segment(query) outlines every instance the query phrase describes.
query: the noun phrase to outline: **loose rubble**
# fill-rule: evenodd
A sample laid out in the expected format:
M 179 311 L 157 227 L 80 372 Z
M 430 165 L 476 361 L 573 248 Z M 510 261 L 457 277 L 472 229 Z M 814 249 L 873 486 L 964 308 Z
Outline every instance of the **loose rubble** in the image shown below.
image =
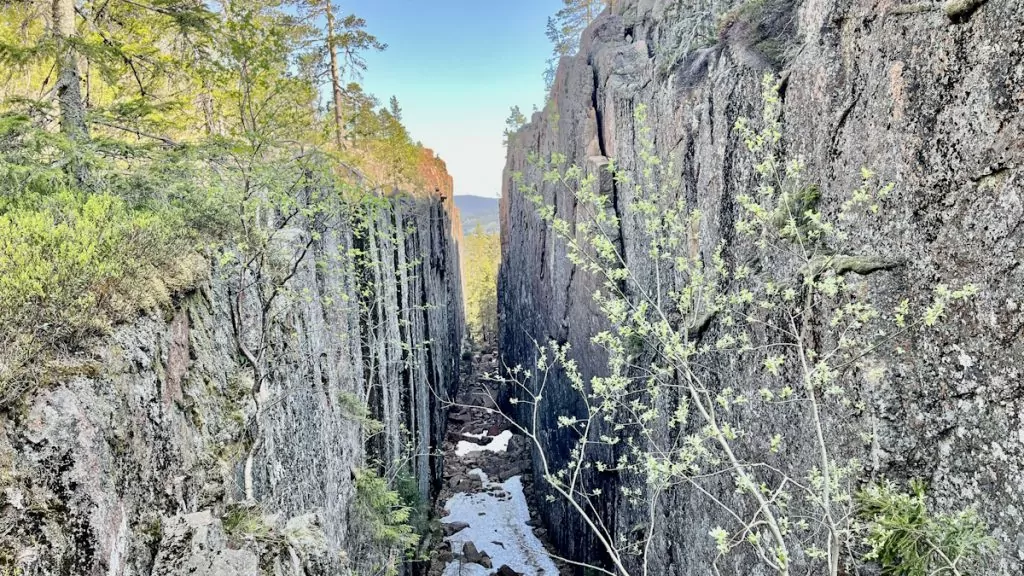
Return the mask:
M 479 377 L 481 373 L 492 372 L 496 367 L 493 355 L 474 356 L 474 372 L 467 377 L 455 406 L 450 411 L 447 437 L 445 443 L 445 482 L 439 500 L 443 542 L 435 551 L 429 571 L 430 576 L 557 576 L 564 570 L 551 558 L 544 537 L 545 532 L 531 518 L 529 503 L 532 493 L 529 443 L 523 436 L 514 433 L 511 426 L 495 409 L 496 388 Z

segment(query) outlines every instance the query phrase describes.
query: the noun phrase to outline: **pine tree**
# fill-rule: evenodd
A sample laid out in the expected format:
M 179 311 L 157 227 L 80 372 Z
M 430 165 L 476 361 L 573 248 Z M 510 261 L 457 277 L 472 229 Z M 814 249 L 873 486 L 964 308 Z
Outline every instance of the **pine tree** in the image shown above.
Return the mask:
M 497 278 L 501 257 L 500 236 L 496 233 L 487 233 L 479 223 L 465 238 L 464 251 L 466 314 L 467 324 L 471 335 L 476 344 L 483 346 L 496 343 L 497 333 Z
M 366 31 L 366 20 L 353 14 L 337 19 L 335 13 L 337 8 L 332 0 L 305 0 L 304 9 L 308 16 L 315 19 L 323 17 L 326 23 L 322 40 L 322 47 L 328 58 L 335 129 L 335 143 L 339 150 L 344 148 L 346 139 L 345 100 L 346 77 L 357 80 L 366 69 L 366 62 L 363 54 L 367 51 L 384 51 L 387 46 L 374 35 Z
M 396 95 L 392 95 L 389 101 L 389 112 L 393 118 L 400 122 L 402 121 L 402 117 L 403 113 L 399 102 Z
M 587 26 L 596 19 L 604 9 L 614 5 L 614 0 L 563 0 L 563 7 L 553 16 L 548 18 L 547 23 L 546 35 L 553 46 L 553 52 L 544 75 L 548 90 L 553 83 L 556 68 L 560 58 L 574 55 L 579 49 L 580 36 Z
M 503 134 L 503 143 L 506 147 L 510 139 L 522 126 L 526 124 L 527 119 L 518 106 L 512 106 L 510 109 L 510 113 L 506 120 L 506 127 Z
M 77 34 L 75 19 L 75 9 L 74 0 L 54 0 L 52 5 L 53 11 L 53 35 L 58 54 L 56 59 L 57 65 L 57 78 L 56 91 L 59 103 L 61 130 L 73 140 L 80 140 L 89 137 L 85 121 L 85 113 L 81 90 L 82 79 L 79 69 L 78 53 L 75 46 Z
M 209 62 L 208 49 L 214 36 L 210 29 L 212 14 L 200 0 L 165 0 L 158 3 L 80 2 L 73 0 L 51 0 L 43 11 L 37 2 L 0 4 L 0 68 L 10 70 L 9 80 L 0 89 L 6 108 L 13 103 L 33 111 L 33 116 L 48 122 L 56 120 L 65 136 L 75 142 L 87 142 L 91 132 L 101 128 L 167 142 L 167 136 L 156 136 L 142 127 L 145 122 L 162 118 L 171 126 L 187 125 L 188 121 L 169 119 L 171 107 L 183 110 L 182 94 L 192 94 L 191 78 L 184 78 L 195 70 L 195 62 Z

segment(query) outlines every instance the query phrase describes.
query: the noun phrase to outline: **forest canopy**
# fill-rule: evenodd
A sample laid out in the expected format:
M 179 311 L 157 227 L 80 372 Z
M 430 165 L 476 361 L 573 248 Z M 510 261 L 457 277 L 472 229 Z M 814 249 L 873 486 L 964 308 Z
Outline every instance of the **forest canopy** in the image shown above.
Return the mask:
M 160 307 L 177 290 L 192 283 L 211 258 L 249 268 L 262 261 L 278 230 L 296 220 L 314 221 L 339 208 L 339 199 L 372 198 L 397 190 L 434 192 L 423 165 L 437 160 L 408 134 L 397 97 L 384 104 L 360 86 L 366 53 L 387 48 L 357 15 L 343 15 L 333 3 L 319 0 L 249 0 L 245 2 L 184 0 L 35 0 L 0 4 L 0 406 L 39 381 L 46 356 L 78 345 L 86 335 L 100 332 L 142 309 Z
M 486 232 L 479 223 L 472 232 L 465 237 L 464 246 L 465 292 L 467 327 L 474 343 L 482 347 L 496 345 L 498 328 L 497 309 L 497 278 L 501 260 L 501 250 L 499 233 L 493 232 Z

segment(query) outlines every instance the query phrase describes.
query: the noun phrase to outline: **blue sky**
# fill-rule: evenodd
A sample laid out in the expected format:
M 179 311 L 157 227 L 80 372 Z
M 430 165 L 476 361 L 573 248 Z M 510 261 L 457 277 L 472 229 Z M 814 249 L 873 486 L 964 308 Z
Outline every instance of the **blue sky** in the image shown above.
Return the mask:
M 391 95 L 397 95 L 404 112 L 404 120 L 414 138 L 436 151 L 447 162 L 449 171 L 454 176 L 456 194 L 500 196 L 501 174 L 504 163 L 502 133 L 510 105 L 519 105 L 529 117 L 533 105 L 541 106 L 544 95 L 542 73 L 551 47 L 544 35 L 546 18 L 558 10 L 561 0 L 342 0 L 341 7 L 345 14 L 354 12 L 368 21 L 367 30 L 389 45 L 384 53 L 366 55 L 369 67 L 363 78 L 364 87 L 385 103 Z

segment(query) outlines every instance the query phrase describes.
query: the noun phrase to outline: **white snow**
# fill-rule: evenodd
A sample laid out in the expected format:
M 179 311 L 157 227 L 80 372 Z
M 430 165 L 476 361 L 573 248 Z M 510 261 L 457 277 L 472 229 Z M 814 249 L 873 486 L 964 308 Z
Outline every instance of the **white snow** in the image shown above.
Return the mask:
M 488 444 L 482 445 L 474 442 L 464 441 L 459 441 L 455 451 L 457 456 L 462 457 L 474 452 L 485 451 L 489 451 L 498 453 L 507 451 L 509 442 L 513 435 L 512 431 L 506 429 L 497 436 L 492 438 Z M 481 439 L 488 438 L 485 434 Z
M 466 475 L 473 476 L 477 476 L 483 486 L 487 486 L 490 482 L 489 476 L 480 468 L 475 468 L 468 471 Z
M 462 433 L 462 436 L 465 437 L 478 440 L 481 440 L 489 437 L 488 433 L 486 431 L 478 433 Z
M 541 543 L 527 524 L 530 518 L 520 476 L 515 476 L 500 484 L 490 482 L 482 471 L 474 469 L 469 474 L 480 474 L 486 493 L 456 493 L 444 506 L 451 513 L 441 520 L 446 523 L 463 522 L 470 526 L 447 538 L 455 554 L 460 554 L 465 542 L 473 542 L 478 550 L 487 553 L 492 560 L 493 568 L 487 569 L 475 564 L 462 564 L 457 560 L 449 564 L 442 576 L 486 576 L 493 573 L 504 564 L 522 574 L 533 576 L 558 576 L 557 569 Z
M 456 561 L 447 566 L 441 576 L 491 576 L 497 570 L 494 568 L 488 569 L 479 564 L 471 563 L 466 563 L 461 565 Z

